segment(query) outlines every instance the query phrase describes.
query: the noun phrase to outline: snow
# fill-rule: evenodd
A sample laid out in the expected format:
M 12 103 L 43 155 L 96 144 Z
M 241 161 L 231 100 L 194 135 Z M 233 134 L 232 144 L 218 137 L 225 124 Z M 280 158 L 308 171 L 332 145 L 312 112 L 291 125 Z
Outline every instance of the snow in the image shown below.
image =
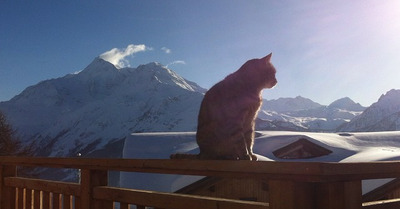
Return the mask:
M 262 131 L 257 133 L 254 148 L 254 152 L 259 156 L 259 160 L 264 161 L 293 161 L 316 162 L 363 162 L 386 161 L 400 160 L 400 132 L 377 132 L 355 133 L 348 132 L 338 133 L 293 132 L 285 131 Z M 170 154 L 178 152 L 183 153 L 191 153 L 195 154 L 199 152 L 195 137 L 195 132 L 161 132 L 157 133 L 147 133 L 131 134 L 125 141 L 123 154 L 123 158 L 148 159 L 168 159 Z M 200 179 L 202 177 L 181 176 L 175 175 L 143 174 L 122 172 L 120 175 L 120 183 L 121 187 L 147 189 L 161 191 L 172 192 Z M 275 157 L 272 152 L 296 141 L 301 138 L 305 138 L 311 142 L 328 149 L 333 152 L 328 155 L 314 158 L 297 160 L 285 160 Z M 367 180 L 363 181 L 363 194 L 364 194 L 385 183 L 392 179 L 378 179 L 376 180 Z

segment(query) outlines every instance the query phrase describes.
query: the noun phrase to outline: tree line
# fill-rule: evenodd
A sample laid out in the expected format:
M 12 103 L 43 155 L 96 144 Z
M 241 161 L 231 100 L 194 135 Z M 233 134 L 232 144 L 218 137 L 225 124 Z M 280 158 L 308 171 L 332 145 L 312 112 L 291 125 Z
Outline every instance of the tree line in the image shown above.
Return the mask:
M 5 116 L 0 110 L 0 156 L 21 156 L 32 155 L 33 151 L 33 145 L 24 145 L 16 136 L 15 132 L 11 126 L 7 121 Z

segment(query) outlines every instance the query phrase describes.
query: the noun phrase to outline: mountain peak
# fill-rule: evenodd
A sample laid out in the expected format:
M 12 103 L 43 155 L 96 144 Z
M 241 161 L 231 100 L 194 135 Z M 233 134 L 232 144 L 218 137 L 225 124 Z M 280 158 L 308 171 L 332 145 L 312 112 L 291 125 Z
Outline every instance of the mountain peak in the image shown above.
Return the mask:
M 295 97 L 295 99 L 302 100 L 307 99 L 308 101 L 308 99 L 299 95 Z
M 98 57 L 97 57 L 83 70 L 78 74 L 82 75 L 95 76 L 99 74 L 108 73 L 115 73 L 120 71 L 111 63 L 105 60 Z
M 140 65 L 136 68 L 138 71 L 142 71 L 159 72 L 166 72 L 171 73 L 171 70 L 170 70 L 165 66 L 160 63 L 156 62 L 151 62 L 149 63 Z
M 373 109 L 376 110 L 380 109 L 385 110 L 386 115 L 387 114 L 391 114 L 400 111 L 400 90 L 397 90 L 393 89 L 382 95 L 377 102 L 371 105 L 369 109 Z
M 339 99 L 331 103 L 328 107 L 331 108 L 344 109 L 354 111 L 361 111 L 365 110 L 365 107 L 361 106 L 359 103 L 355 103 L 353 100 L 348 97 L 344 97 L 344 98 Z
M 268 100 L 264 101 L 263 106 L 266 109 L 278 112 L 295 111 L 311 109 L 320 107 L 323 106 L 311 100 L 312 99 L 305 98 L 301 96 L 298 96 L 294 98 L 281 98 L 274 100 Z
M 396 128 L 390 128 L 389 126 L 382 128 L 376 128 L 381 127 L 383 123 L 388 123 L 389 118 L 394 114 L 398 114 L 400 111 L 400 90 L 393 89 L 382 95 L 377 102 L 373 104 L 369 107 L 361 114 L 353 119 L 347 124 L 345 124 L 341 127 L 339 127 L 339 131 L 349 131 L 347 130 L 356 131 L 377 131 L 375 130 L 383 131 L 396 130 Z
M 155 67 L 158 67 L 165 68 L 165 66 L 158 62 L 152 62 L 145 64 L 139 66 Z
M 389 102 L 393 103 L 400 104 L 400 90 L 392 89 L 391 90 L 386 93 L 387 94 L 382 94 L 377 103 L 384 103 Z
M 176 73 L 172 70 L 169 69 L 165 66 L 157 62 L 152 62 L 147 64 L 138 66 L 134 71 L 135 75 L 139 76 L 139 74 L 142 78 L 151 79 L 148 81 L 153 82 L 155 82 L 164 84 L 169 85 L 176 85 L 182 88 L 191 91 L 195 91 L 202 92 L 205 90 L 193 82 L 188 81 Z

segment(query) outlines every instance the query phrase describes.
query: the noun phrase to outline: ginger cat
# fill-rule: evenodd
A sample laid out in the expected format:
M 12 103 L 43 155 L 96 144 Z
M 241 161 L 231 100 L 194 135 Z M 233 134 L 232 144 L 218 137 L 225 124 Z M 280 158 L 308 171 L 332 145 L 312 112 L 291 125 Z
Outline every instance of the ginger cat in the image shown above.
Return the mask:
M 175 154 L 171 155 L 171 159 L 187 159 L 242 160 L 258 160 L 253 151 L 255 124 L 255 120 L 262 103 L 262 90 L 266 88 L 272 88 L 277 84 L 276 71 L 271 62 L 272 53 L 261 59 L 253 59 L 248 61 L 235 72 L 229 75 L 206 92 L 201 105 L 198 117 L 198 122 L 196 138 L 200 151 L 199 155 L 181 154 Z

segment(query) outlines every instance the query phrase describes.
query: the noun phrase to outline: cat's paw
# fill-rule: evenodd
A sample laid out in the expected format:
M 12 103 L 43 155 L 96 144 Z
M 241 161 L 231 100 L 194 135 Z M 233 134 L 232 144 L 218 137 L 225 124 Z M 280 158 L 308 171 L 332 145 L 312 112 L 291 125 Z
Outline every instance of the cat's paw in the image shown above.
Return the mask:
M 258 160 L 257 156 L 253 154 L 247 154 L 242 156 L 241 157 L 240 155 L 239 160 L 243 160 L 256 161 Z
M 240 160 L 252 160 L 252 157 L 249 155 L 243 155 L 245 156 L 242 156 L 241 155 Z
M 251 160 L 254 161 L 258 161 L 258 157 L 254 154 L 251 154 Z

